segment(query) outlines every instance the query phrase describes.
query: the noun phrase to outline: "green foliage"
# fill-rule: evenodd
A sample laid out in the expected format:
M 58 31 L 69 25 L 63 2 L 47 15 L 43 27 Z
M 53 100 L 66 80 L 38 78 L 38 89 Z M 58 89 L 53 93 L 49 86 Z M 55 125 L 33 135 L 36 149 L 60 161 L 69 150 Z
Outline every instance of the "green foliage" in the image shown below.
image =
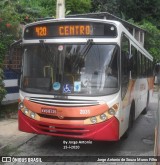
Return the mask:
M 3 78 L 3 70 L 0 66 L 0 105 L 1 103 L 1 102 L 6 94 L 6 91 L 4 87 Z
M 90 12 L 91 6 L 91 0 L 66 0 L 65 4 L 66 2 L 66 9 L 70 11 L 70 14 L 79 14 L 86 13 Z
M 0 2 L 0 30 L 2 34 L 5 34 L 15 36 L 13 37 L 18 38 L 19 36 L 19 25 L 21 21 L 21 16 L 16 12 L 14 3 L 11 2 L 13 1 L 5 0 L 7 1 Z
M 1 102 L 4 97 L 6 93 L 6 91 L 4 87 L 3 78 L 3 71 L 2 67 L 5 53 L 6 53 L 6 46 L 3 41 L 4 41 L 4 38 L 1 34 L 0 39 L 0 104 Z
M 122 13 L 118 11 L 120 10 L 119 9 L 120 5 L 119 0 L 92 0 L 92 6 L 91 11 L 94 12 L 108 12 L 118 16 L 120 16 L 118 15 Z
M 17 4 L 16 5 L 17 12 L 22 14 L 24 19 L 25 19 L 26 15 L 27 16 L 29 20 L 27 21 L 33 21 L 38 18 L 50 16 L 51 18 L 54 14 L 55 15 L 56 4 L 56 0 L 47 0 L 49 1 L 43 0 L 22 0 Z
M 147 20 L 157 25 L 159 24 L 160 12 L 160 1 L 158 0 L 92 0 L 92 7 L 91 11 L 96 12 L 105 12 L 103 11 L 109 12 L 121 18 L 125 18 L 127 20 L 131 18 L 133 18 L 134 21 L 139 22 L 143 20 L 145 18 L 147 18 Z
M 42 8 L 43 6 L 44 11 L 43 9 L 42 15 L 44 15 L 46 17 L 52 17 L 56 15 L 56 0 L 46 0 L 48 1 L 44 0 L 40 0 L 39 2 L 41 3 L 39 4 Z

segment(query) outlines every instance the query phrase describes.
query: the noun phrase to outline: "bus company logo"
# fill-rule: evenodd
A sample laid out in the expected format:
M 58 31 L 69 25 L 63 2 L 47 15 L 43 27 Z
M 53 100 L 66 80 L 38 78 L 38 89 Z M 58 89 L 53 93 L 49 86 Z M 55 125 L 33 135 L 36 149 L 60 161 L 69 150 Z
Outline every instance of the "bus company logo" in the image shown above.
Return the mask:
M 56 114 L 57 112 L 57 110 L 56 109 L 46 108 L 42 108 L 41 111 L 42 113 L 49 114 Z
M 64 116 L 58 116 L 59 119 L 64 119 Z

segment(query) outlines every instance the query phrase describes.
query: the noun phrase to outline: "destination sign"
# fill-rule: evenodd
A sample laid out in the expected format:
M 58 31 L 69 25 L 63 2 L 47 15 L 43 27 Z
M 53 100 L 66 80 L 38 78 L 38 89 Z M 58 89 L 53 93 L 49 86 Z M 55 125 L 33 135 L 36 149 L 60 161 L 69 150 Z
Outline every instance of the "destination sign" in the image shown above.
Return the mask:
M 117 35 L 117 31 L 116 27 L 112 24 L 110 24 L 90 22 L 54 22 L 50 23 L 46 23 L 29 26 L 24 29 L 24 39 L 38 39 L 49 38 L 68 37 L 86 37 L 90 36 L 95 37 L 93 36 L 106 37 L 116 37 Z
M 91 26 L 89 25 L 62 25 L 64 26 L 60 26 L 58 27 L 59 35 L 62 36 L 76 36 L 76 35 L 80 36 L 87 35 L 85 36 L 90 35 L 91 35 Z

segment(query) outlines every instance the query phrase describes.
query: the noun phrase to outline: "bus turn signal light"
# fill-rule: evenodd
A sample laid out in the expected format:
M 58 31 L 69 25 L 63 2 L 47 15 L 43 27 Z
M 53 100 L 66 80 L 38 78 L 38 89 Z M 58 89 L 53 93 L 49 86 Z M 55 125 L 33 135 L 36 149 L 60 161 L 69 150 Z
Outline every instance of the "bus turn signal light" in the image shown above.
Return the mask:
M 37 113 L 33 112 L 25 107 L 22 102 L 19 104 L 19 110 L 21 110 L 22 111 L 24 115 L 28 116 L 28 117 L 39 121 L 40 119 L 40 117 Z

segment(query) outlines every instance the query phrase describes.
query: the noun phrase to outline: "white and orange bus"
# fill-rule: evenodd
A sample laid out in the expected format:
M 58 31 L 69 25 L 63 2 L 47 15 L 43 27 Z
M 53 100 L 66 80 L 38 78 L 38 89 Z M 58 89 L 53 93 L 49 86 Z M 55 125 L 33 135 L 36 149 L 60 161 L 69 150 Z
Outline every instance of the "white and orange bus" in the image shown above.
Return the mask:
M 126 134 L 134 121 L 141 113 L 145 111 L 153 90 L 153 85 L 152 64 L 153 58 L 134 38 L 120 22 L 110 20 L 79 18 L 69 18 L 65 19 L 57 19 L 45 20 L 32 23 L 25 26 L 22 37 L 23 58 L 22 59 L 22 73 L 20 83 L 20 100 L 18 113 L 19 129 L 21 131 L 32 133 L 71 138 L 110 141 L 116 141 Z

